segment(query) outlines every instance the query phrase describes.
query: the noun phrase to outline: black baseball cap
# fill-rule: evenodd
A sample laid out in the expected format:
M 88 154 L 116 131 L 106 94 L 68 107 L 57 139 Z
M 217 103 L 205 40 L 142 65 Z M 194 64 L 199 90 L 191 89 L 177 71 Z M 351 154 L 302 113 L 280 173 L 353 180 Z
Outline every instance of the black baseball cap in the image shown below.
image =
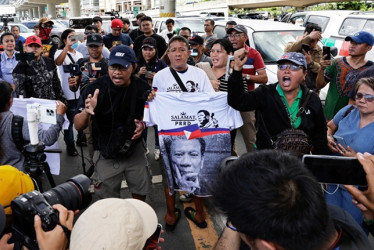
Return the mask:
M 157 43 L 155 39 L 151 37 L 148 37 L 144 39 L 141 47 L 142 48 L 146 47 L 155 48 L 157 47 Z
M 92 33 L 87 36 L 87 40 L 86 44 L 87 46 L 92 45 L 101 46 L 103 44 L 103 40 L 101 35 L 97 33 Z
M 201 36 L 195 35 L 194 36 L 193 35 L 189 41 L 190 45 L 200 45 L 204 44 L 204 40 Z

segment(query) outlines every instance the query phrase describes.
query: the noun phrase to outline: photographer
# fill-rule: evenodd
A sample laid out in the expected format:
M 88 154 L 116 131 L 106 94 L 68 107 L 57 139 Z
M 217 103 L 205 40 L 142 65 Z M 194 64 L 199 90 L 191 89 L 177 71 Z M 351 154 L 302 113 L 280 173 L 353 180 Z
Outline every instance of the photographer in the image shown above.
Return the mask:
M 2 192 L 0 196 L 0 249 L 12 250 L 19 243 L 23 244 L 24 237 L 30 235 L 25 235 L 27 225 L 25 217 L 20 231 L 19 230 L 16 238 L 14 234 L 10 233 L 19 222 L 13 213 L 18 213 L 11 210 L 11 202 L 15 200 L 20 195 L 33 191 L 35 188 L 32 180 L 28 175 L 18 171 L 17 169 L 11 166 L 0 166 L 0 189 Z M 33 227 L 35 231 L 37 243 L 40 250 L 61 249 L 67 249 L 69 240 L 66 234 L 73 229 L 74 212 L 70 211 L 60 204 L 56 204 L 51 207 L 59 212 L 59 223 L 52 231 L 43 231 L 41 217 L 35 214 Z M 8 242 L 11 238 L 14 243 L 10 244 Z M 3 231 L 4 228 L 4 236 L 1 238 Z M 33 222 L 31 220 L 27 222 Z M 3 208 L 4 205 L 5 211 Z
M 15 87 L 13 83 L 13 78 L 12 73 L 14 69 L 18 63 L 15 56 L 16 53 L 15 48 L 16 44 L 15 43 L 15 36 L 11 33 L 7 32 L 9 33 L 4 33 L 2 34 L 0 39 L 3 46 L 4 51 L 5 52 L 1 53 L 0 60 L 0 79 L 10 83 L 13 89 L 15 89 Z
M 68 155 L 77 157 L 78 153 L 75 146 L 73 128 L 73 118 L 77 108 L 78 100 L 80 93 L 79 89 L 74 92 L 70 90 L 69 85 L 69 79 L 72 78 L 79 74 L 79 67 L 76 67 L 75 73 L 74 70 L 71 66 L 69 72 L 66 72 L 65 67 L 69 65 L 76 65 L 79 59 L 83 58 L 82 54 L 74 49 L 79 44 L 75 35 L 75 31 L 71 29 L 66 29 L 61 35 L 61 45 L 60 49 L 56 51 L 55 56 L 55 62 L 58 67 L 59 65 L 59 70 L 62 82 L 62 88 L 67 100 L 68 108 L 67 113 L 67 117 L 70 123 L 68 129 L 64 131 L 64 140 L 66 144 L 66 148 Z M 77 144 L 84 143 L 87 141 L 82 131 L 78 131 L 77 140 Z
M 25 46 L 26 53 L 24 55 L 26 58 L 18 63 L 13 72 L 14 83 L 16 88 L 16 93 L 18 97 L 23 96 L 24 98 L 28 98 L 32 97 L 44 99 L 66 101 L 65 97 L 62 92 L 61 83 L 57 73 L 57 69 L 52 59 L 41 56 L 42 52 L 42 43 L 39 37 L 35 36 L 31 36 L 26 39 Z M 31 53 L 35 54 L 33 60 Z
M 122 180 L 124 174 L 133 198 L 144 200 L 150 189 L 151 185 L 151 176 L 145 152 L 145 147 L 144 143 L 141 139 L 141 135 L 145 127 L 144 123 L 140 121 L 143 116 L 145 100 L 150 87 L 147 83 L 134 75 L 136 67 L 136 58 L 133 50 L 129 46 L 119 45 L 112 50 L 109 60 L 108 75 L 103 76 L 87 86 L 82 95 L 79 101 L 79 109 L 74 119 L 75 128 L 78 130 L 83 130 L 92 122 L 94 148 L 96 149 L 94 159 L 96 163 L 93 179 L 95 187 L 95 192 L 99 198 L 120 197 L 120 189 Z
M 14 166 L 20 170 L 24 170 L 24 155 L 18 150 L 13 137 L 12 133 L 12 129 L 13 113 L 9 110 L 12 105 L 13 101 L 13 90 L 10 85 L 10 84 L 4 81 L 0 81 L 0 132 L 1 136 L 0 141 L 0 165 L 8 164 Z M 63 125 L 64 119 L 63 115 L 64 115 L 66 110 L 66 106 L 62 102 L 58 101 L 56 106 L 57 110 L 57 125 L 52 125 L 46 130 L 39 129 L 38 134 L 39 140 L 45 143 L 45 145 L 49 146 L 53 144 L 57 141 L 58 137 Z M 27 122 L 23 122 L 22 131 L 22 139 L 29 142 L 30 138 Z

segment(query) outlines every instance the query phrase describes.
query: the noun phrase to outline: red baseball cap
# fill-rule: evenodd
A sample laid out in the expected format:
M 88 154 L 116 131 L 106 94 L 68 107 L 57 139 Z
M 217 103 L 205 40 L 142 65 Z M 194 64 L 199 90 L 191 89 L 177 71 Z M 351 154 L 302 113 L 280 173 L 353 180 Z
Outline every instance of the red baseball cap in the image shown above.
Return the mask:
M 111 28 L 121 28 L 123 27 L 123 23 L 122 20 L 118 19 L 113 19 L 111 24 Z
M 42 43 L 40 38 L 34 35 L 30 36 L 26 39 L 25 44 L 27 46 L 31 44 L 39 44 L 37 45 L 42 46 Z

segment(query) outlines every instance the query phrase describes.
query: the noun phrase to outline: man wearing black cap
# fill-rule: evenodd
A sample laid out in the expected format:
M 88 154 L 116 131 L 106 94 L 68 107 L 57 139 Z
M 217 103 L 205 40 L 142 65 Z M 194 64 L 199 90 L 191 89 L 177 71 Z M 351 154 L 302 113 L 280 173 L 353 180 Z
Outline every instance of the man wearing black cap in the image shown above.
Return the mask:
M 205 51 L 204 40 L 203 38 L 197 35 L 193 35 L 189 41 L 192 50 L 191 56 L 193 57 L 194 61 L 196 64 L 200 62 L 209 62 L 210 66 L 212 66 L 212 62 L 209 56 L 205 55 L 204 52 Z M 193 54 L 196 52 L 197 50 L 197 54 Z
M 244 48 L 247 53 L 247 60 L 243 67 L 243 75 L 247 80 L 247 90 L 249 91 L 255 89 L 255 83 L 260 84 L 267 84 L 268 79 L 264 62 L 260 53 L 256 50 L 246 45 L 246 41 L 248 40 L 247 30 L 245 26 L 241 25 L 237 25 L 227 30 L 227 35 L 229 39 L 235 50 L 240 50 L 238 49 Z M 255 116 L 255 111 L 250 112 L 241 112 L 244 124 L 240 129 L 243 136 L 247 151 L 253 151 L 256 139 Z
M 95 168 L 93 176 L 95 191 L 99 198 L 120 197 L 120 187 L 124 175 L 133 198 L 144 200 L 150 189 L 151 185 L 151 176 L 145 152 L 145 146 L 141 138 L 145 126 L 142 120 L 145 101 L 150 87 L 148 83 L 133 75 L 136 68 L 136 58 L 134 52 L 130 47 L 122 45 L 118 45 L 111 52 L 109 60 L 108 74 L 101 77 L 92 83 L 88 85 L 81 95 L 78 106 L 79 108 L 74 120 L 76 130 L 83 130 L 92 122 L 92 133 L 95 152 L 94 156 Z
M 331 60 L 327 60 L 324 54 L 320 62 L 321 66 L 317 76 L 316 83 L 317 89 L 322 89 L 329 81 L 330 83 L 324 108 L 324 112 L 326 119 L 331 120 L 339 110 L 348 104 L 349 100 L 349 93 L 353 90 L 352 87 L 358 80 L 357 76 L 362 71 L 373 65 L 373 62 L 365 58 L 367 53 L 371 50 L 374 43 L 374 36 L 368 32 L 364 31 L 360 31 L 351 36 L 347 36 L 345 40 L 350 42 L 349 47 L 349 57 L 341 57 Z
M 94 25 L 88 25 L 85 27 L 84 36 L 85 41 L 79 44 L 77 49 L 75 50 L 82 54 L 84 58 L 89 57 L 89 54 L 86 42 L 87 42 L 87 36 L 94 33 L 99 33 L 99 32 L 98 28 Z M 102 50 L 102 54 L 105 58 L 109 59 L 110 52 L 109 49 L 104 46 L 103 46 Z

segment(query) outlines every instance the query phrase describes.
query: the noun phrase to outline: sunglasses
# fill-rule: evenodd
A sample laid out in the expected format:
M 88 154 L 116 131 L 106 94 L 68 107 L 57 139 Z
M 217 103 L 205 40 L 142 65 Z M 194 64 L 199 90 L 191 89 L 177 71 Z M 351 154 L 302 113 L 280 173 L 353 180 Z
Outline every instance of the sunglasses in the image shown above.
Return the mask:
M 374 96 L 369 94 L 367 94 L 357 93 L 355 97 L 356 100 L 362 100 L 360 99 L 365 98 L 366 101 L 369 102 L 373 102 L 374 100 Z
M 281 70 L 286 70 L 288 68 L 292 71 L 296 71 L 300 70 L 303 66 L 294 65 L 282 64 L 283 65 L 278 65 L 278 69 Z
M 92 34 L 95 32 L 93 31 L 85 31 L 84 33 L 85 35 Z

